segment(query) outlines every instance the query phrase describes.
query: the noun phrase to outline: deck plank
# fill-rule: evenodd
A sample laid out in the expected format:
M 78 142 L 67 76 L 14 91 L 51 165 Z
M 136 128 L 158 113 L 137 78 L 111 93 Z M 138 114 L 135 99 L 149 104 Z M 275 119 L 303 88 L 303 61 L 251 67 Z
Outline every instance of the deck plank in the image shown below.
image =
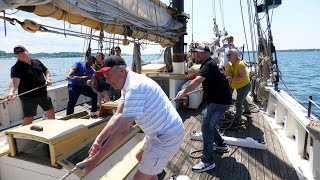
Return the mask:
M 271 128 L 269 126 L 267 121 L 264 121 L 265 133 L 267 137 L 267 150 L 270 161 L 270 165 L 269 168 L 272 173 L 272 179 L 281 179 L 279 167 L 278 163 L 277 158 L 275 155 L 275 148 L 273 140 L 274 140 L 272 136 Z
M 271 169 L 271 164 L 268 153 L 269 153 L 270 147 L 272 144 L 271 145 L 269 139 L 271 138 L 268 136 L 267 135 L 271 128 L 265 127 L 265 121 L 261 119 L 263 118 L 261 114 L 257 114 L 256 119 L 259 120 L 260 124 L 260 128 L 261 130 L 264 134 L 264 140 L 267 145 L 267 150 L 266 152 L 262 152 L 262 160 L 264 176 L 264 179 L 273 179 L 273 177 Z
M 258 150 L 250 149 L 249 152 L 249 154 L 254 154 L 254 157 L 252 157 L 251 162 L 255 162 L 255 164 L 250 165 L 255 167 L 251 169 L 254 171 L 253 172 L 252 175 L 254 178 L 255 179 L 264 179 L 265 174 L 263 170 L 263 154 L 262 156 L 263 150 Z M 259 140 L 262 142 L 266 141 L 265 140 L 263 131 L 261 129 L 262 122 L 259 121 L 262 120 L 257 118 L 258 114 L 259 113 L 253 113 L 252 116 L 251 121 L 254 126 L 250 129 L 250 133 L 249 136 L 255 138 L 253 139 Z M 254 119 L 258 119 L 255 121 L 252 119 Z
M 185 128 L 185 138 L 178 152 L 171 160 L 164 170 L 159 179 L 168 179 L 173 175 L 186 175 L 193 179 L 245 179 L 283 179 L 294 180 L 298 179 L 295 171 L 288 159 L 276 136 L 270 127 L 267 121 L 263 117 L 262 113 L 252 113 L 251 118 L 249 117 L 245 128 L 241 128 L 237 131 L 233 131 L 229 130 L 225 131 L 224 135 L 234 137 L 239 137 L 244 138 L 248 136 L 263 141 L 267 142 L 267 150 L 262 150 L 230 146 L 230 152 L 225 154 L 215 153 L 214 156 L 214 160 L 216 164 L 216 168 L 207 172 L 201 173 L 194 173 L 192 170 L 192 166 L 197 163 L 198 163 L 199 159 L 192 159 L 189 155 L 190 150 L 198 149 L 203 147 L 202 142 L 192 141 L 190 139 L 190 133 L 195 130 L 198 132 L 200 131 L 200 125 L 199 116 L 203 107 L 202 105 L 198 110 L 178 110 L 184 122 Z M 86 110 L 88 107 L 84 105 L 76 107 L 75 112 Z M 58 116 L 65 116 L 65 110 L 55 114 Z M 0 137 L 4 138 L 2 134 Z
M 174 156 L 165 169 L 166 174 L 159 179 L 169 179 L 174 174 L 179 175 L 186 175 L 192 179 L 273 179 L 298 179 L 294 169 L 288 159 L 276 136 L 272 131 L 267 121 L 264 120 L 262 113 L 254 113 L 247 119 L 246 127 L 238 129 L 238 131 L 233 131 L 229 130 L 225 131 L 224 135 L 228 136 L 244 138 L 247 137 L 251 137 L 257 140 L 265 141 L 267 144 L 267 150 L 262 150 L 231 146 L 230 147 L 230 152 L 224 154 L 214 153 L 214 159 L 217 167 L 207 172 L 201 173 L 195 173 L 191 170 L 192 166 L 198 162 L 198 159 L 192 159 L 189 155 L 190 150 L 192 149 L 202 148 L 202 142 L 195 142 L 190 140 L 189 134 L 194 130 L 200 131 L 200 122 L 196 120 L 196 111 L 192 110 L 192 115 L 187 118 L 182 118 L 186 127 L 186 135 L 183 143 L 177 155 Z M 198 110 L 199 115 L 202 110 Z M 180 111 L 179 113 L 185 113 Z

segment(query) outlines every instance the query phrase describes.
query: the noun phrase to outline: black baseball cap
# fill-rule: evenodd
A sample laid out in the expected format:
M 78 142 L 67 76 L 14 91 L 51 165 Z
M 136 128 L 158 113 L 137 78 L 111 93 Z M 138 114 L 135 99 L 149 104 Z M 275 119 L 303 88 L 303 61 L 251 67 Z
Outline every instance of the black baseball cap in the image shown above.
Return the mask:
M 209 47 L 207 46 L 203 46 L 205 47 L 200 47 L 193 49 L 193 52 L 211 52 Z
M 117 65 L 121 65 L 126 66 L 126 64 L 123 58 L 116 56 L 110 56 L 108 57 L 104 60 L 104 64 L 102 68 L 99 70 L 95 72 L 95 76 L 98 77 L 98 78 L 103 76 L 103 73 L 108 71 L 113 67 Z
M 27 51 L 27 50 L 24 46 L 20 45 L 16 45 L 18 46 L 15 46 L 13 50 L 14 52 L 14 54 L 19 54 L 19 53 Z
M 96 57 L 92 56 L 88 56 L 87 59 L 89 62 L 90 60 L 95 62 L 97 60 Z

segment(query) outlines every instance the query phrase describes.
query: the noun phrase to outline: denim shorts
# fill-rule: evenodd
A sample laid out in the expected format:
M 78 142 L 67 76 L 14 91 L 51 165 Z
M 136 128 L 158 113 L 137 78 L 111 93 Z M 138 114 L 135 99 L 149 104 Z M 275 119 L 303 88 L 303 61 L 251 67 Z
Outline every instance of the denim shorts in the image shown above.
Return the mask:
M 24 117 L 35 116 L 37 112 L 37 108 L 39 104 L 43 110 L 44 111 L 45 111 L 49 110 L 53 108 L 53 105 L 51 99 L 48 95 L 43 95 L 45 96 L 27 97 L 20 97 L 21 103 L 22 103 L 22 107 L 24 115 Z

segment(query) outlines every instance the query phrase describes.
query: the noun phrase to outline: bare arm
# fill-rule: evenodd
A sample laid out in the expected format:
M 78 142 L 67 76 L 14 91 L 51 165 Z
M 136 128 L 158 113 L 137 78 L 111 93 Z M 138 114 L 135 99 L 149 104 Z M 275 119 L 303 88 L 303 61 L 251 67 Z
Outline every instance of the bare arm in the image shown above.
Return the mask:
M 119 119 L 119 114 L 120 116 L 123 110 L 123 104 L 119 103 L 115 114 L 111 117 L 108 123 L 101 132 L 100 132 L 95 141 L 97 143 L 101 146 L 102 143 L 112 134 L 115 129 L 111 129 L 114 127 L 110 127 L 110 126 L 114 125 L 109 123 L 115 121 L 115 119 Z
M 219 52 L 224 52 L 222 51 L 226 48 L 226 44 L 224 44 L 224 45 L 216 50 L 216 52 L 221 53 Z
M 67 74 L 66 80 L 72 79 L 74 80 L 83 81 L 87 81 L 87 80 L 92 78 L 89 76 L 73 76 L 71 79 L 70 75 L 71 77 L 73 73 L 74 75 L 74 73 L 77 69 L 77 67 L 73 66 L 69 71 L 68 76 Z
M 198 76 L 193 80 L 192 80 L 188 86 L 184 89 L 178 92 L 177 96 L 175 96 L 179 99 L 183 98 L 186 94 L 190 92 L 200 85 L 205 79 L 205 77 L 199 76 Z
M 100 160 L 102 158 L 107 154 L 120 142 L 128 135 L 130 126 L 131 126 L 133 120 L 131 120 L 128 118 L 123 118 L 122 116 L 123 104 L 119 104 L 118 107 L 117 112 L 114 114 L 105 127 L 100 133 L 97 137 L 89 153 L 89 157 L 85 160 L 78 164 L 76 165 L 79 166 L 83 166 L 85 167 L 84 171 L 84 175 L 85 175 L 92 171 Z M 108 138 L 109 138 L 105 144 L 101 147 L 101 144 Z
M 51 74 L 49 70 L 47 69 L 44 74 L 45 74 L 46 80 L 46 82 L 48 86 L 52 85 L 51 76 Z
M 224 75 L 227 77 L 229 77 L 230 72 L 228 70 L 224 70 Z
M 69 71 L 67 75 L 66 80 L 72 79 L 71 78 L 70 76 L 73 74 L 74 74 L 74 73 L 77 69 L 74 65 Z
M 13 100 L 15 97 L 14 93 L 17 89 L 20 83 L 20 78 L 12 78 L 10 82 L 9 88 L 9 92 L 7 98 L 9 100 Z

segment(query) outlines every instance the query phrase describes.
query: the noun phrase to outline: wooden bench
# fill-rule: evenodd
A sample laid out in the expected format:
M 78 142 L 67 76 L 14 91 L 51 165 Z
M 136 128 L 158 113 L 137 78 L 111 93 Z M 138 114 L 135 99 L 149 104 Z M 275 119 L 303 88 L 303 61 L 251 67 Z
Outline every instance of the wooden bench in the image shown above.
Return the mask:
M 139 163 L 135 156 L 142 147 L 144 142 L 142 139 L 136 146 L 135 146 L 117 163 L 102 177 L 101 176 L 100 180 L 119 179 L 125 179 L 134 171 Z
M 114 111 L 117 109 L 119 101 L 118 100 L 116 101 L 110 101 L 102 104 L 101 107 L 100 111 L 99 112 L 99 117 L 104 117 L 108 115 L 112 115 L 113 114 L 113 110 Z

